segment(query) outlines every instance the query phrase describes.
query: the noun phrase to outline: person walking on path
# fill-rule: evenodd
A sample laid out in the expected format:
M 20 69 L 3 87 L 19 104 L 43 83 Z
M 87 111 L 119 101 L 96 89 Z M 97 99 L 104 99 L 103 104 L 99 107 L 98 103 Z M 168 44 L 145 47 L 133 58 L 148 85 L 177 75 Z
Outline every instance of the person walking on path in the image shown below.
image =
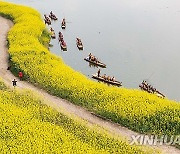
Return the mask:
M 17 85 L 17 81 L 14 79 L 12 82 L 13 84 L 14 89 Z

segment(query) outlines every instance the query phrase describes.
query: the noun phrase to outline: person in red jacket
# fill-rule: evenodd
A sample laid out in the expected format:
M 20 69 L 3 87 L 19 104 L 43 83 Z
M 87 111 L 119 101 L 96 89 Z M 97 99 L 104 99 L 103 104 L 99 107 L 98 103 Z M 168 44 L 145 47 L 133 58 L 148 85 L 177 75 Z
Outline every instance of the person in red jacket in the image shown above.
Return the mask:
M 21 81 L 23 77 L 23 73 L 22 72 L 18 72 L 20 73 L 18 74 L 20 79 Z

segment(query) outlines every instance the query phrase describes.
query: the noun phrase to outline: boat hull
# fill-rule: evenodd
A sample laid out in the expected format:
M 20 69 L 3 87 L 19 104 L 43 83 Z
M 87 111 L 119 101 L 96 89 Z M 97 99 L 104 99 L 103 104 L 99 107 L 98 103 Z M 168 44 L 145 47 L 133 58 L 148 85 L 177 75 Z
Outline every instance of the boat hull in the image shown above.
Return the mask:
M 61 50 L 66 51 L 67 51 L 67 46 L 62 45 L 62 42 L 61 44 L 60 47 L 61 45 Z
M 51 36 L 52 39 L 56 39 L 56 36 L 54 35 Z
M 122 87 L 122 83 L 118 81 L 114 81 L 116 82 L 105 80 L 104 78 L 100 77 L 99 77 L 96 75 L 92 75 L 92 78 L 96 79 L 96 80 L 104 82 L 108 84 L 109 84 L 120 87 L 121 85 Z
M 65 25 L 61 25 L 61 28 L 64 29 L 67 27 Z
M 79 50 L 83 50 L 83 46 L 82 45 L 78 45 L 77 43 L 77 46 Z
M 106 65 L 102 63 L 97 63 L 90 60 L 86 58 L 84 58 L 84 60 L 97 66 L 104 68 L 106 68 Z

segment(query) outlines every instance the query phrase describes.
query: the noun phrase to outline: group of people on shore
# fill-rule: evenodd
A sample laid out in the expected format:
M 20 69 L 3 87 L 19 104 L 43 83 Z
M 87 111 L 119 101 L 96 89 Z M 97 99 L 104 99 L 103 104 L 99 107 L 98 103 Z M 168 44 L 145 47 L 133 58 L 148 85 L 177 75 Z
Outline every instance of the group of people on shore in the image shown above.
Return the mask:
M 139 86 L 141 89 L 150 93 L 154 93 L 157 92 L 156 88 L 155 88 L 149 84 L 148 85 L 147 81 L 144 81 L 143 79 L 143 81 Z
M 115 77 L 113 76 L 114 77 L 106 76 L 106 74 L 102 75 L 103 76 L 100 75 L 101 71 L 100 68 L 97 73 L 97 76 L 103 78 L 105 80 L 115 82 Z

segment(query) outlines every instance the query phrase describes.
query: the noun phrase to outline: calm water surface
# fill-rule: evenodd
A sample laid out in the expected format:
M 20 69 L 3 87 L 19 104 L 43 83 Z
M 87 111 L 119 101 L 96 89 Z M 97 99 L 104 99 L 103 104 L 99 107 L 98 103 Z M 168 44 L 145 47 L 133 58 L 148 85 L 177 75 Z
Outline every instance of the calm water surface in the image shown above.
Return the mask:
M 97 0 L 44 0 L 8 0 L 8 1 L 30 6 L 35 8 L 43 14 L 47 14 L 52 10 L 61 20 L 64 16 L 67 21 L 67 29 L 62 31 L 60 25 L 60 20 L 52 24 L 52 26 L 56 32 L 61 31 L 63 32 L 65 40 L 68 46 L 68 52 L 62 52 L 56 39 L 51 42 L 54 46 L 50 50 L 57 55 L 63 57 L 65 63 L 69 65 L 76 70 L 81 72 L 87 76 L 90 76 L 97 71 L 97 68 L 90 68 L 83 58 L 87 56 L 90 52 L 107 64 L 107 69 L 102 69 L 102 73 L 113 75 L 119 80 L 122 81 L 124 86 L 130 88 L 137 88 L 139 83 L 144 79 L 146 79 L 169 98 L 171 99 L 180 101 L 180 0 Z M 84 51 L 79 51 L 76 46 L 75 37 L 80 37 L 84 45 Z

